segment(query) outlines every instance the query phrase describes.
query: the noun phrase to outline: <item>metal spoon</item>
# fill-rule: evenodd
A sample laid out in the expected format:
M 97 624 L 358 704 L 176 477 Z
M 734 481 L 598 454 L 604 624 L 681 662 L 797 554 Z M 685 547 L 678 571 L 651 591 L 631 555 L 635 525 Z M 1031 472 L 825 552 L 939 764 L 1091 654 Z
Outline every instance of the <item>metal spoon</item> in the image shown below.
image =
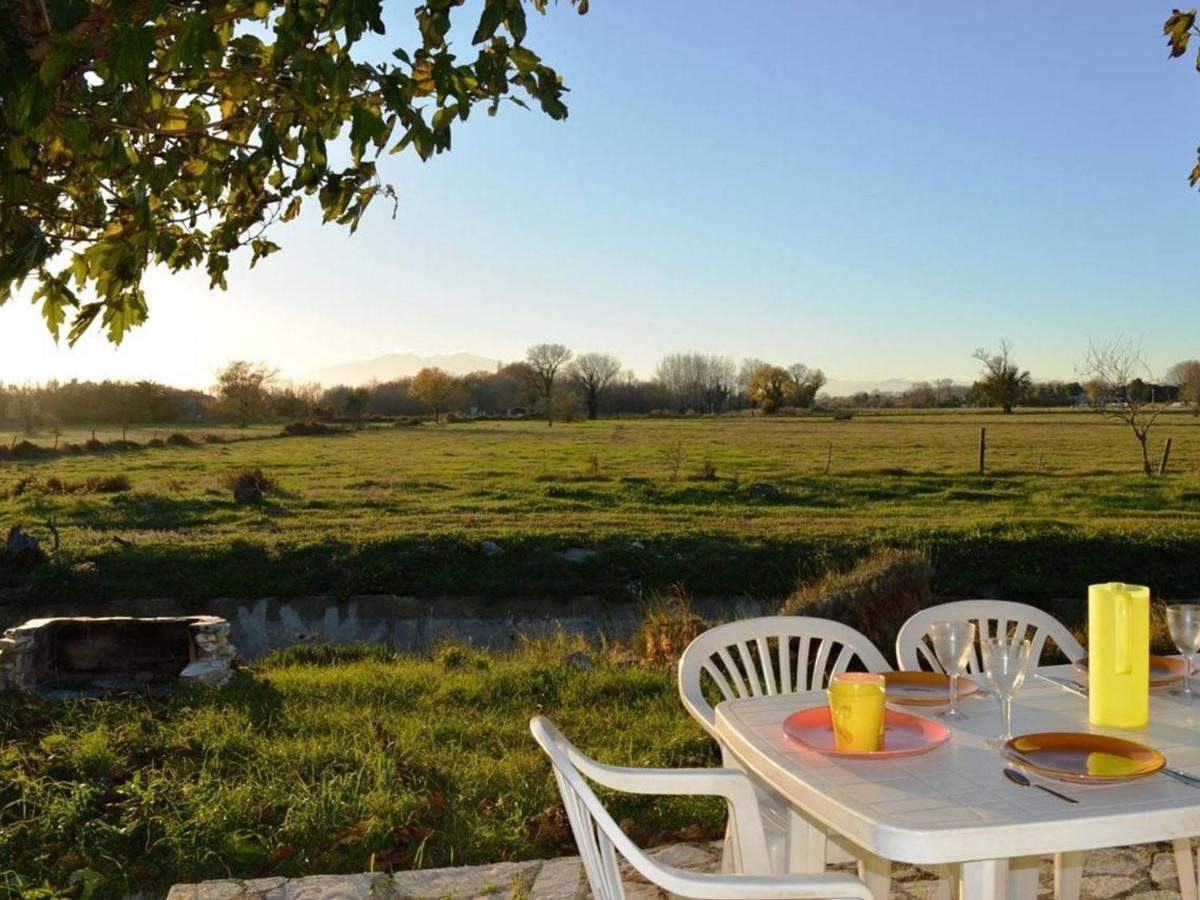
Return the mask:
M 1005 768 L 1004 773 L 1005 777 L 1012 782 L 1018 785 L 1026 787 L 1036 787 L 1062 800 L 1072 803 L 1079 803 L 1076 799 L 1069 797 L 1041 784 L 1034 783 L 1022 772 L 1014 768 Z

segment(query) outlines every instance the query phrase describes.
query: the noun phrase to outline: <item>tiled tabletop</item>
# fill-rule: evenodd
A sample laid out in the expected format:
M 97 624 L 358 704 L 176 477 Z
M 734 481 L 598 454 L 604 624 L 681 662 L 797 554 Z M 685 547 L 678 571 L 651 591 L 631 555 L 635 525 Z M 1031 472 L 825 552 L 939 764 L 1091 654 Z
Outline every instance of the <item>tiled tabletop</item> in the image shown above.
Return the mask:
M 1097 786 L 1045 782 L 1080 801 L 1075 806 L 1036 789 L 1016 786 L 1003 777 L 1004 760 L 984 743 L 999 731 L 999 706 L 994 697 L 974 697 L 960 703 L 970 718 L 954 727 L 950 742 L 926 754 L 890 760 L 863 761 L 825 756 L 792 741 L 782 733 L 782 721 L 795 710 L 826 703 L 823 691 L 801 694 L 728 701 L 717 706 L 717 729 L 744 766 L 777 792 L 856 843 L 886 859 L 921 864 L 1002 858 L 1132 844 L 1200 834 L 1200 791 L 1158 774 L 1134 782 Z M 1171 766 L 1200 774 L 1200 702 L 1190 703 L 1159 689 L 1151 693 L 1151 725 L 1138 732 L 1092 727 L 1087 721 L 1087 699 L 1031 677 L 1017 696 L 1014 706 L 1014 732 L 1093 731 L 1140 741 L 1163 752 Z M 1065 675 L 1069 666 L 1042 670 Z

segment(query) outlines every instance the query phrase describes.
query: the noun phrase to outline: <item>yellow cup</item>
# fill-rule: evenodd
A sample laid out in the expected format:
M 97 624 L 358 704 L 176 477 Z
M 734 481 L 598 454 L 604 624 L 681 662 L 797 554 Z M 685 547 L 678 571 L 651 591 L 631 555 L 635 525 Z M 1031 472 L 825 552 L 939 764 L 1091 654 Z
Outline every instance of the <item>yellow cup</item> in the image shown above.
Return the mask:
M 844 673 L 831 679 L 827 693 L 837 749 L 864 752 L 873 752 L 881 748 L 883 741 L 885 706 L 885 681 L 882 675 L 870 673 Z

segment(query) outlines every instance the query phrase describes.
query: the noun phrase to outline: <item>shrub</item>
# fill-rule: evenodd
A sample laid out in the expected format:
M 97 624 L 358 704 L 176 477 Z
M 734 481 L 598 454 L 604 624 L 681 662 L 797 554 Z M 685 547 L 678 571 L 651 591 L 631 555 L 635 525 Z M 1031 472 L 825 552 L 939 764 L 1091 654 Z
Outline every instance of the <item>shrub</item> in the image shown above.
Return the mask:
M 175 432 L 168 436 L 165 441 L 165 445 L 173 447 L 192 447 L 196 446 L 196 441 L 187 434 L 180 432 Z
M 714 462 L 710 459 L 705 459 L 702 463 L 699 472 L 699 477 L 701 480 L 710 481 L 716 480 L 717 472 Z
M 412 416 L 400 416 L 395 422 L 395 427 L 414 427 L 423 425 L 423 421 L 420 417 Z
M 636 640 L 636 645 L 642 647 L 642 661 L 653 666 L 674 666 L 685 648 L 708 627 L 704 620 L 692 610 L 691 597 L 684 584 L 675 583 L 668 588 L 665 594 L 655 595 L 648 601 Z
M 52 476 L 42 481 L 34 475 L 25 476 L 11 489 L 10 495 L 14 497 L 29 494 L 62 495 L 96 493 L 121 493 L 133 489 L 129 478 L 123 474 L 107 476 L 92 476 L 82 481 L 72 482 Z
M 10 489 L 10 496 L 15 497 L 38 492 L 40 485 L 38 478 L 34 475 L 27 475 L 18 480 L 16 484 Z
M 276 480 L 259 467 L 248 467 L 230 474 L 226 479 L 226 485 L 232 492 L 236 503 L 250 504 L 261 502 L 265 494 L 274 490 L 278 487 Z
M 9 450 L 8 455 L 11 459 L 20 460 L 26 460 L 42 458 L 53 455 L 54 451 L 49 448 L 43 447 L 28 441 L 23 440 L 13 444 Z
M 653 409 L 646 413 L 646 418 L 678 418 L 679 415 L 676 411 L 668 409 Z
M 117 493 L 129 491 L 133 488 L 130 479 L 124 474 L 117 474 L 108 476 L 88 478 L 84 484 L 87 492 L 102 493 Z
M 205 433 L 202 438 L 205 444 L 222 444 L 227 442 L 224 437 L 218 434 L 212 433 Z
M 781 613 L 789 615 L 805 615 L 832 619 L 849 625 L 862 633 L 886 654 L 893 645 L 899 629 L 909 617 L 932 603 L 932 568 L 926 556 L 916 551 L 885 548 L 872 553 L 847 570 L 832 569 L 814 583 L 799 588 L 782 604 Z
M 282 434 L 290 436 L 312 436 L 332 433 L 339 430 L 320 422 L 312 421 L 295 420 L 284 426 Z
M 165 440 L 156 436 L 149 440 L 146 445 L 149 448 L 161 449 L 166 447 L 167 445 Z

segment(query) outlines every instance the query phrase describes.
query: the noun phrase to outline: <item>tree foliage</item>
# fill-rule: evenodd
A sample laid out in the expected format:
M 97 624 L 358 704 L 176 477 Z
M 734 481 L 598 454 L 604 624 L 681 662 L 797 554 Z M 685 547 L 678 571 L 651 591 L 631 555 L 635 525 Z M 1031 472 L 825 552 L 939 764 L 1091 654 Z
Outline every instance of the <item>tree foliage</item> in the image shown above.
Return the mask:
M 297 217 L 305 198 L 316 198 L 325 220 L 355 229 L 374 198 L 395 194 L 378 176 L 379 155 L 412 149 L 422 160 L 451 148 L 452 126 L 482 103 L 492 115 L 504 101 L 535 103 L 554 120 L 567 117 L 560 76 L 525 45 L 527 6 L 544 13 L 547 0 L 485 0 L 472 34 L 454 29 L 465 0 L 417 0 L 418 47 L 397 47 L 387 63 L 368 60 L 360 47 L 365 35 L 385 33 L 381 0 L 7 0 L 0 4 L 0 305 L 29 277 L 37 281 L 33 296 L 56 340 L 65 326 L 72 344 L 98 319 L 113 342 L 147 318 L 148 304 L 141 284 L 148 268 L 159 264 L 174 272 L 203 265 L 213 287 L 226 288 L 231 255 L 245 247 L 251 264 L 278 250 L 271 226 Z M 581 14 L 588 0 L 570 0 Z M 333 164 L 346 148 L 346 165 Z
M 1004 414 L 1011 414 L 1015 405 L 1022 399 L 1032 384 L 1030 372 L 1021 369 L 1013 359 L 1011 345 L 1006 341 L 1001 341 L 999 351 L 994 353 L 982 348 L 976 350 L 972 357 L 981 362 L 984 367 L 981 379 L 975 384 L 975 390 L 983 400 L 991 405 L 1001 407 Z
M 1195 415 L 1200 415 L 1200 360 L 1186 360 L 1175 364 L 1168 370 L 1165 379 L 1167 383 L 1177 387 L 1179 400 L 1190 404 Z
M 804 408 L 811 407 L 819 390 L 827 382 L 824 373 L 819 369 L 812 369 L 799 362 L 787 368 L 761 362 L 749 373 L 746 393 L 749 399 L 760 407 L 764 413 L 772 414 L 785 405 Z
M 440 414 L 451 402 L 459 390 L 459 381 L 453 375 L 438 367 L 424 367 L 414 376 L 409 387 L 409 393 L 420 402 L 427 406 L 433 411 L 435 424 L 440 421 Z
M 1167 39 L 1170 56 L 1174 58 L 1182 57 L 1187 53 L 1190 40 L 1194 35 L 1200 35 L 1200 31 L 1197 27 L 1197 9 L 1185 11 L 1173 9 L 1171 14 L 1164 23 L 1163 32 Z M 1200 148 L 1197 149 L 1198 161 L 1189 176 L 1189 184 L 1195 188 L 1200 182 Z M 1200 71 L 1200 52 L 1198 50 L 1195 63 L 1197 70 Z
M 232 361 L 218 373 L 216 391 L 221 406 L 242 428 L 262 417 L 268 406 L 270 398 L 270 390 L 278 375 L 277 371 L 260 362 Z

